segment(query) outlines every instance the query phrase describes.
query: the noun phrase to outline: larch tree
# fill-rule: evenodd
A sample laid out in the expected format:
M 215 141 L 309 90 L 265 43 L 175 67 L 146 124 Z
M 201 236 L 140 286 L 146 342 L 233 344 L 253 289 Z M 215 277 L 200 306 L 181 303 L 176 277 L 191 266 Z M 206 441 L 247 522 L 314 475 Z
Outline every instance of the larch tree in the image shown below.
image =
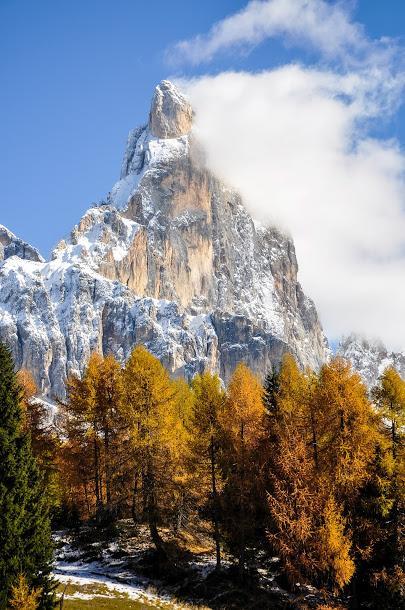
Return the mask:
M 167 413 L 168 421 L 165 427 L 166 433 L 164 439 L 170 458 L 171 475 L 172 481 L 170 496 L 171 500 L 167 512 L 168 519 L 176 533 L 185 525 L 193 511 L 193 505 L 190 487 L 191 474 L 188 468 L 188 453 L 193 405 L 193 396 L 190 386 L 184 378 L 171 381 L 174 393 L 174 406 Z
M 341 511 L 332 495 L 327 500 L 323 508 L 323 517 L 322 524 L 317 533 L 320 555 L 319 568 L 325 579 L 332 589 L 338 591 L 344 587 L 351 579 L 355 571 L 355 565 L 351 555 L 351 540 L 347 532 L 346 523 Z
M 82 513 L 87 513 L 89 518 L 95 515 L 99 518 L 102 512 L 103 502 L 102 490 L 101 441 L 98 418 L 96 412 L 96 381 L 101 360 L 100 356 L 92 355 L 82 377 L 73 376 L 68 379 L 67 390 L 67 402 L 60 405 L 62 432 L 65 438 L 58 461 L 64 483 L 65 499 L 69 511 L 77 502 Z
M 318 412 L 323 414 L 318 436 L 320 452 L 319 461 L 320 470 L 329 480 L 339 501 L 345 499 L 346 507 L 355 501 L 358 494 L 370 473 L 369 467 L 374 457 L 378 437 L 376 425 L 376 417 L 367 396 L 367 391 L 358 374 L 353 372 L 349 363 L 341 358 L 335 358 L 322 367 L 314 397 Z
M 219 377 L 206 372 L 195 376 L 192 382 L 192 389 L 194 398 L 190 424 L 189 447 L 189 466 L 193 474 L 191 484 L 197 504 L 203 507 L 207 507 L 212 523 L 216 554 L 216 568 L 219 569 L 221 564 L 220 511 L 220 500 L 219 496 L 222 484 L 222 475 L 220 465 L 221 440 L 222 440 L 220 421 L 225 395 Z
M 19 574 L 23 573 L 30 588 L 42 588 L 39 607 L 45 609 L 53 607 L 54 596 L 53 592 L 54 586 L 50 575 L 53 556 L 53 547 L 51 537 L 48 499 L 43 479 L 32 454 L 29 435 L 24 429 L 23 412 L 21 404 L 22 392 L 14 372 L 14 364 L 9 350 L 0 342 L 0 536 L 0 609 L 6 608 L 12 586 L 17 584 Z
M 275 424 L 278 428 L 278 433 L 281 434 L 291 426 L 295 427 L 301 434 L 311 448 L 315 467 L 319 467 L 319 430 L 322 418 L 322 414 L 318 408 L 314 396 L 317 380 L 316 375 L 310 370 L 301 371 L 292 355 L 287 353 L 283 358 L 277 378 L 277 390 L 274 396 L 273 401 L 276 406 L 275 413 Z
M 103 476 L 105 491 L 105 508 L 107 517 L 110 518 L 115 508 L 114 504 L 118 499 L 114 497 L 114 478 L 118 468 L 118 457 L 120 453 L 120 435 L 124 428 L 124 420 L 122 412 L 122 383 L 121 366 L 111 354 L 101 359 L 97 359 L 97 375 L 94 380 L 95 390 L 94 404 L 95 412 L 93 418 L 102 439 L 102 454 Z
M 40 588 L 32 589 L 31 590 L 24 575 L 20 574 L 16 583 L 12 586 L 9 604 L 10 610 L 37 610 L 42 592 Z
M 291 585 L 297 582 L 307 582 L 323 585 L 327 584 L 337 590 L 343 588 L 350 580 L 354 572 L 354 563 L 350 555 L 351 543 L 342 514 L 333 497 L 329 495 L 327 481 L 319 480 L 314 462 L 307 442 L 295 427 L 289 425 L 287 429 L 279 438 L 279 443 L 274 449 L 270 478 L 270 488 L 268 493 L 269 517 L 268 538 L 275 551 L 280 557 L 284 571 Z
M 265 410 L 263 402 L 263 388 L 259 380 L 246 365 L 239 363 L 236 368 L 229 383 L 224 408 L 221 412 L 220 420 L 226 440 L 226 445 L 224 453 L 224 464 L 227 481 L 224 489 L 227 517 L 229 521 L 227 530 L 232 544 L 236 549 L 241 577 L 244 573 L 246 558 L 246 547 L 249 539 L 255 529 L 255 511 L 257 500 L 260 496 L 259 487 L 259 474 L 255 467 L 255 456 L 260 445 L 261 438 L 264 433 L 264 422 Z
M 389 448 L 392 464 L 389 480 L 389 496 L 391 500 L 391 505 L 389 513 L 389 530 L 386 535 L 385 545 L 390 551 L 391 567 L 398 566 L 402 562 L 402 571 L 405 546 L 403 531 L 405 527 L 404 519 L 405 509 L 405 460 L 404 441 L 405 419 L 405 381 L 393 367 L 389 367 L 382 374 L 377 385 L 374 389 L 372 394 L 381 417 L 381 426 Z M 381 476 L 377 479 L 381 481 Z
M 111 354 L 105 357 L 97 353 L 92 353 L 81 378 L 73 377 L 68 381 L 68 399 L 66 404 L 62 405 L 64 432 L 67 440 L 62 449 L 65 460 L 60 460 L 61 466 L 71 470 L 71 492 L 75 496 L 74 487 L 82 487 L 81 504 L 85 504 L 88 513 L 92 514 L 95 503 L 95 515 L 98 520 L 109 520 L 115 516 L 122 499 L 122 491 L 116 483 L 122 473 L 123 449 L 122 439 L 126 425 L 122 407 L 122 373 L 121 366 Z
M 391 438 L 391 449 L 394 460 L 397 459 L 398 450 L 402 447 L 403 441 L 405 422 L 405 381 L 401 377 L 394 367 L 388 367 L 383 373 L 379 380 L 378 384 L 373 390 L 373 397 L 382 417 L 389 422 Z
M 291 584 L 300 581 L 316 578 L 318 567 L 317 541 L 316 534 L 319 524 L 319 516 L 322 510 L 323 499 L 320 490 L 314 483 L 314 468 L 306 445 L 296 429 L 289 428 L 289 434 L 280 435 L 278 445 L 274 447 L 271 467 L 270 486 L 268 497 L 270 516 L 268 536 L 271 544 L 280 557 L 285 572 Z
M 130 431 L 134 456 L 134 477 L 137 482 L 134 486 L 134 490 L 140 490 L 142 494 L 143 513 L 148 524 L 153 543 L 162 559 L 167 559 L 167 553 L 158 528 L 166 504 L 169 500 L 172 478 L 171 459 L 170 451 L 174 446 L 168 441 L 171 437 L 176 392 L 167 372 L 159 361 L 142 346 L 137 346 L 132 352 L 123 371 L 124 399 L 126 414 L 130 423 Z
M 278 376 L 276 400 L 278 417 L 279 423 L 289 423 L 293 421 L 297 424 L 302 422 L 303 417 L 303 410 L 305 402 L 306 383 L 305 376 L 298 367 L 294 358 L 290 353 L 286 353 L 283 358 Z

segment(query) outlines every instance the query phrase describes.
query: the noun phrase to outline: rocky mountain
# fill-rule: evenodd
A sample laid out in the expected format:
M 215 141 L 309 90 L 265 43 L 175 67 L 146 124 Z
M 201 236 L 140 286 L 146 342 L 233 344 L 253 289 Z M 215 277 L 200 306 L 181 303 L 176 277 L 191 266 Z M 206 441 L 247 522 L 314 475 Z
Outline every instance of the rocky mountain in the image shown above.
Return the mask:
M 16 236 L 4 226 L 0 224 L 0 263 L 4 260 L 12 256 L 17 256 L 24 259 L 40 262 L 44 260 L 36 249 Z
M 379 377 L 387 367 L 394 366 L 404 379 L 405 377 L 405 352 L 391 352 L 379 341 L 371 341 L 353 334 L 340 341 L 337 351 L 338 355 L 350 361 L 354 369 L 359 372 L 364 381 L 369 388 L 373 387 L 376 383 Z
M 170 82 L 164 81 L 155 89 L 148 123 L 130 132 L 122 166 L 121 177 L 103 202 L 89 209 L 67 239 L 60 241 L 49 261 L 42 260 L 36 251 L 4 229 L 0 233 L 3 253 L 0 257 L 0 338 L 10 345 L 17 363 L 33 371 L 43 394 L 63 396 L 66 375 L 81 372 L 92 350 L 111 352 L 124 362 L 134 345 L 142 343 L 163 361 L 173 374 L 190 376 L 204 369 L 217 371 L 226 381 L 237 362 L 243 360 L 262 376 L 289 350 L 303 366 L 318 367 L 328 355 L 327 344 L 313 303 L 303 292 L 297 278 L 298 267 L 292 240 L 274 228 L 261 226 L 251 218 L 237 193 L 222 183 L 204 167 L 202 151 L 192 132 L 193 112 L 187 100 Z

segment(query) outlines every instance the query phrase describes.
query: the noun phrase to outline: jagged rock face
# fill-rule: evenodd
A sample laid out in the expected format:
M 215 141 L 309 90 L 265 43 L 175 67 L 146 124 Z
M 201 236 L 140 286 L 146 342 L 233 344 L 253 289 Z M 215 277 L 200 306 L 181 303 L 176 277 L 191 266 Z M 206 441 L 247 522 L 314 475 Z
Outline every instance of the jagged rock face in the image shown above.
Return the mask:
M 353 334 L 340 341 L 337 351 L 338 355 L 350 361 L 353 367 L 361 376 L 367 387 L 371 389 L 378 381 L 378 379 L 387 367 L 393 366 L 404 379 L 405 377 L 405 352 L 395 352 L 389 351 L 380 341 L 370 341 Z
M 262 376 L 288 351 L 294 354 L 302 366 L 318 367 L 328 356 L 327 346 L 314 305 L 303 293 L 297 279 L 297 263 L 292 240 L 275 229 L 260 226 L 249 216 L 238 194 L 225 186 L 200 164 L 201 150 L 190 133 L 192 112 L 187 100 L 166 80 L 157 87 L 152 103 L 149 124 L 130 132 L 119 181 L 102 204 L 89 210 L 73 230 L 69 240 L 60 242 L 48 263 L 22 261 L 14 256 L 0 266 L 0 334 L 12 347 L 18 366 L 24 365 L 33 370 L 43 392 L 63 395 L 63 384 L 68 374 L 81 372 L 92 350 L 115 354 L 124 362 L 135 344 L 143 343 L 162 360 L 172 373 L 190 376 L 204 369 L 217 371 L 226 382 L 238 361 L 243 360 Z
M 158 138 L 176 138 L 189 133 L 192 125 L 192 108 L 186 99 L 170 81 L 162 81 L 156 88 L 152 103 L 149 122 L 149 126 L 151 134 Z
M 4 226 L 0 224 L 0 262 L 12 256 L 17 256 L 25 260 L 38 261 L 44 261 L 36 249 L 16 236 Z

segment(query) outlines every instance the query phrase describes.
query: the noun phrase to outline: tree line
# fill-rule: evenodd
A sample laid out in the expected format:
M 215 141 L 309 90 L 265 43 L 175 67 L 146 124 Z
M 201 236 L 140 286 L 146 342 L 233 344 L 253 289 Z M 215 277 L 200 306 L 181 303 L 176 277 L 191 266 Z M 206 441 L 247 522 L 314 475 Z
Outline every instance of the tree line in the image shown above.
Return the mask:
M 58 431 L 47 425 L 40 405 L 33 398 L 36 390 L 28 373 L 19 372 L 21 421 L 29 431 L 31 450 L 34 454 L 58 522 L 73 525 L 83 520 L 101 526 L 130 516 L 136 524 L 146 523 L 160 562 L 171 562 L 170 550 L 162 533 L 163 528 L 175 533 L 209 522 L 219 572 L 224 549 L 234 557 L 241 580 L 247 578 L 258 548 L 278 555 L 286 585 L 306 582 L 332 592 L 349 591 L 353 598 L 368 599 L 380 609 L 400 605 L 404 590 L 403 542 L 405 382 L 393 368 L 387 368 L 370 395 L 348 362 L 335 357 L 318 372 L 300 370 L 292 356 L 286 354 L 279 368 L 270 372 L 263 384 L 243 362 L 237 366 L 226 389 L 217 375 L 207 372 L 196 375 L 190 383 L 182 379 L 172 379 L 161 363 L 142 346 L 136 346 L 124 367 L 112 356 L 92 355 L 81 378 L 73 377 L 68 381 L 66 401 L 59 406 Z M 23 573 L 31 587 L 40 586 L 28 568 L 14 568 L 14 578 Z M 0 581 L 0 590 L 9 590 L 13 580 Z

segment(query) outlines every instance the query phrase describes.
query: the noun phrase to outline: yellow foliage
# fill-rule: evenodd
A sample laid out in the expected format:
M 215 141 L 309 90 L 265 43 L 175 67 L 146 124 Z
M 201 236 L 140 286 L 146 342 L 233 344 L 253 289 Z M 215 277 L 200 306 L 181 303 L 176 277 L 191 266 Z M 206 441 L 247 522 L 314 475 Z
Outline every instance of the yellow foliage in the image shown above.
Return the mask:
M 322 367 L 315 396 L 317 404 L 317 411 L 320 415 L 319 428 L 319 443 L 321 459 L 321 469 L 333 482 L 338 494 L 354 499 L 355 492 L 359 490 L 369 475 L 369 467 L 374 456 L 376 446 L 379 439 L 376 423 L 376 417 L 367 396 L 366 389 L 357 373 L 353 373 L 349 363 L 339 358 L 335 358 Z
M 221 421 L 224 428 L 231 439 L 235 449 L 240 450 L 242 446 L 255 445 L 259 442 L 260 435 L 263 431 L 263 420 L 265 413 L 263 402 L 263 388 L 257 376 L 243 363 L 239 363 L 236 368 L 229 383 L 226 404 L 221 414 Z
M 280 413 L 282 418 L 289 420 L 298 418 L 302 415 L 302 411 L 306 396 L 307 386 L 307 381 L 304 375 L 299 369 L 294 358 L 291 354 L 286 354 L 283 358 L 278 379 L 279 387 L 277 400 Z
M 330 497 L 326 503 L 323 513 L 323 525 L 320 530 L 319 534 L 320 556 L 320 569 L 329 575 L 333 586 L 338 589 L 342 589 L 350 580 L 354 573 L 355 569 L 354 563 L 350 556 L 351 543 L 348 537 L 345 533 L 345 521 L 341 514 L 333 497 Z
M 396 460 L 401 447 L 401 439 L 404 435 L 405 419 L 405 381 L 393 367 L 390 367 L 385 370 L 380 379 L 378 386 L 374 389 L 373 394 L 377 406 L 382 417 L 389 422 L 390 426 L 391 447 L 394 460 Z
M 11 587 L 11 596 L 9 602 L 9 610 L 37 610 L 42 591 L 41 589 L 30 589 L 24 575 L 20 574 L 17 583 Z
M 137 346 L 132 352 L 123 371 L 124 397 L 124 409 L 130 425 L 130 434 L 133 451 L 133 465 L 135 477 L 139 482 L 143 500 L 143 508 L 147 518 L 153 540 L 158 550 L 163 553 L 163 544 L 158 532 L 157 526 L 163 512 L 170 513 L 182 511 L 184 502 L 183 485 L 184 481 L 182 456 L 187 435 L 183 431 L 183 419 L 187 417 L 186 411 L 182 410 L 181 395 L 185 393 L 185 386 L 180 388 L 178 383 L 172 381 L 160 361 L 141 346 Z
M 216 479 L 216 484 L 219 488 L 221 477 L 218 455 L 220 439 L 220 420 L 224 405 L 225 394 L 223 390 L 218 376 L 205 372 L 194 377 L 191 385 L 193 396 L 193 403 L 192 418 L 190 422 L 189 458 L 194 480 L 193 491 L 198 495 L 205 497 L 212 487 L 212 468 Z

